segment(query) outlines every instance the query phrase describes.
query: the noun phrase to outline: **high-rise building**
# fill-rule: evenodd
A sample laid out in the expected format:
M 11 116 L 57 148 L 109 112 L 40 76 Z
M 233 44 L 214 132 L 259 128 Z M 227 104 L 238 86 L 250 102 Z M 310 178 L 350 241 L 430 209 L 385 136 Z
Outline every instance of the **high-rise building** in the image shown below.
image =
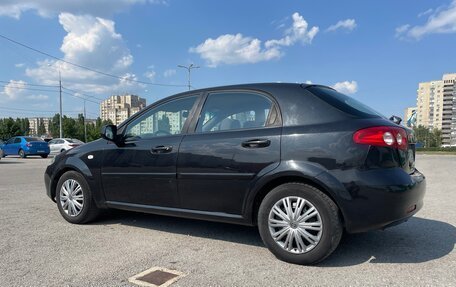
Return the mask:
M 417 92 L 417 125 L 421 125 L 431 129 L 435 128 L 440 129 L 442 128 L 442 119 L 443 97 L 443 81 L 437 80 L 438 81 L 424 82 L 420 83 Z
M 447 145 L 456 146 L 456 74 L 444 74 L 443 77 L 443 98 L 442 121 L 442 145 Z
M 442 132 L 442 145 L 456 145 L 456 73 L 451 74 L 444 74 L 442 80 L 438 80 L 427 82 L 421 82 L 418 87 L 417 94 L 416 119 L 416 126 L 420 125 L 432 129 L 440 129 Z
M 100 116 L 102 120 L 110 120 L 117 125 L 121 123 L 132 115 L 145 108 L 146 104 L 146 99 L 140 97 L 136 95 L 127 94 L 125 95 L 114 95 L 107 99 L 101 102 L 100 107 Z
M 45 134 L 48 135 L 50 134 L 49 129 L 49 124 L 51 119 L 47 118 L 42 118 L 39 117 L 35 118 L 29 118 L 29 134 L 35 136 L 41 136 L 43 135 L 38 133 L 39 127 L 42 123 L 44 126 L 45 130 Z

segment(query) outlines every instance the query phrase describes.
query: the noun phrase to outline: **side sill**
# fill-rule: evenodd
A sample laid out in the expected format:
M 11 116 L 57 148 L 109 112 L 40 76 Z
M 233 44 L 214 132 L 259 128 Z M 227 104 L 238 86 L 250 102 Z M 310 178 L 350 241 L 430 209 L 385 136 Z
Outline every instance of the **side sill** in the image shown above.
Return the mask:
M 195 210 L 177 208 L 171 207 L 167 207 L 137 204 L 113 201 L 106 201 L 106 206 L 109 208 L 140 212 L 147 213 L 170 216 L 195 219 L 212 221 L 236 224 L 252 226 L 252 223 L 247 221 L 242 215 L 232 214 L 220 212 L 215 212 Z

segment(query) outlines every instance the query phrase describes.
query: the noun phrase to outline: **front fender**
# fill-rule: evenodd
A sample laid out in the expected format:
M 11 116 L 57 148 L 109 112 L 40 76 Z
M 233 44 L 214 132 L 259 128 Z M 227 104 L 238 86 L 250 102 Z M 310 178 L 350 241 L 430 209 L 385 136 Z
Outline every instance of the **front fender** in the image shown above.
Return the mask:
M 96 204 L 99 208 L 105 208 L 105 199 L 104 194 L 102 190 L 100 181 L 96 179 L 97 176 L 93 174 L 92 170 L 89 167 L 80 157 L 74 156 L 70 156 L 63 160 L 55 167 L 53 173 L 52 171 L 53 176 L 51 179 L 51 191 L 55 197 L 55 191 L 59 179 L 66 171 L 73 170 L 83 175 L 87 182 L 89 186 L 94 200 Z

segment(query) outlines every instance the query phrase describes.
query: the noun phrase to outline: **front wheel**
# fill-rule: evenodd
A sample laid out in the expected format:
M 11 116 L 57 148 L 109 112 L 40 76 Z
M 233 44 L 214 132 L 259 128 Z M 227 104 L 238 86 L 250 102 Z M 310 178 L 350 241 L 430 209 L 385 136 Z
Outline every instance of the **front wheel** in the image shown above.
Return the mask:
M 48 156 L 48 154 L 44 154 L 40 156 L 43 158 L 47 158 Z
M 289 263 L 300 264 L 314 264 L 320 262 L 332 253 L 339 244 L 343 230 L 337 205 L 324 193 L 315 187 L 301 183 L 286 183 L 275 188 L 264 198 L 260 206 L 258 214 L 258 226 L 261 237 L 267 248 L 278 258 Z
M 71 223 L 80 224 L 86 223 L 95 219 L 99 213 L 99 210 L 94 202 L 90 188 L 84 177 L 79 173 L 75 171 L 68 171 L 62 175 L 58 182 L 56 192 L 56 201 L 59 210 L 64 219 Z

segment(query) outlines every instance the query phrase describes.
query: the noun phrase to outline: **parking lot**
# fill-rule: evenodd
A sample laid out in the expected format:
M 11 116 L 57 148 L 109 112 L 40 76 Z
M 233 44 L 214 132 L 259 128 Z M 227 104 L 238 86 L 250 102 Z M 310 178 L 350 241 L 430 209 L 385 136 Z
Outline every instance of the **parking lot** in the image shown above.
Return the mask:
M 386 230 L 345 236 L 335 253 L 322 263 L 312 267 L 293 265 L 279 261 L 263 245 L 256 228 L 152 215 L 116 211 L 107 213 L 99 220 L 89 225 L 71 225 L 61 217 L 54 203 L 46 196 L 43 180 L 44 169 L 51 159 L 32 158 L 3 158 L 0 163 L 0 286 L 131 286 L 128 278 L 156 265 L 188 274 L 172 286 L 261 286 L 352 285 L 443 286 L 456 285 L 456 255 L 454 248 L 456 237 L 456 156 L 430 155 L 418 155 L 417 166 L 427 177 L 427 191 L 424 208 L 409 222 Z

